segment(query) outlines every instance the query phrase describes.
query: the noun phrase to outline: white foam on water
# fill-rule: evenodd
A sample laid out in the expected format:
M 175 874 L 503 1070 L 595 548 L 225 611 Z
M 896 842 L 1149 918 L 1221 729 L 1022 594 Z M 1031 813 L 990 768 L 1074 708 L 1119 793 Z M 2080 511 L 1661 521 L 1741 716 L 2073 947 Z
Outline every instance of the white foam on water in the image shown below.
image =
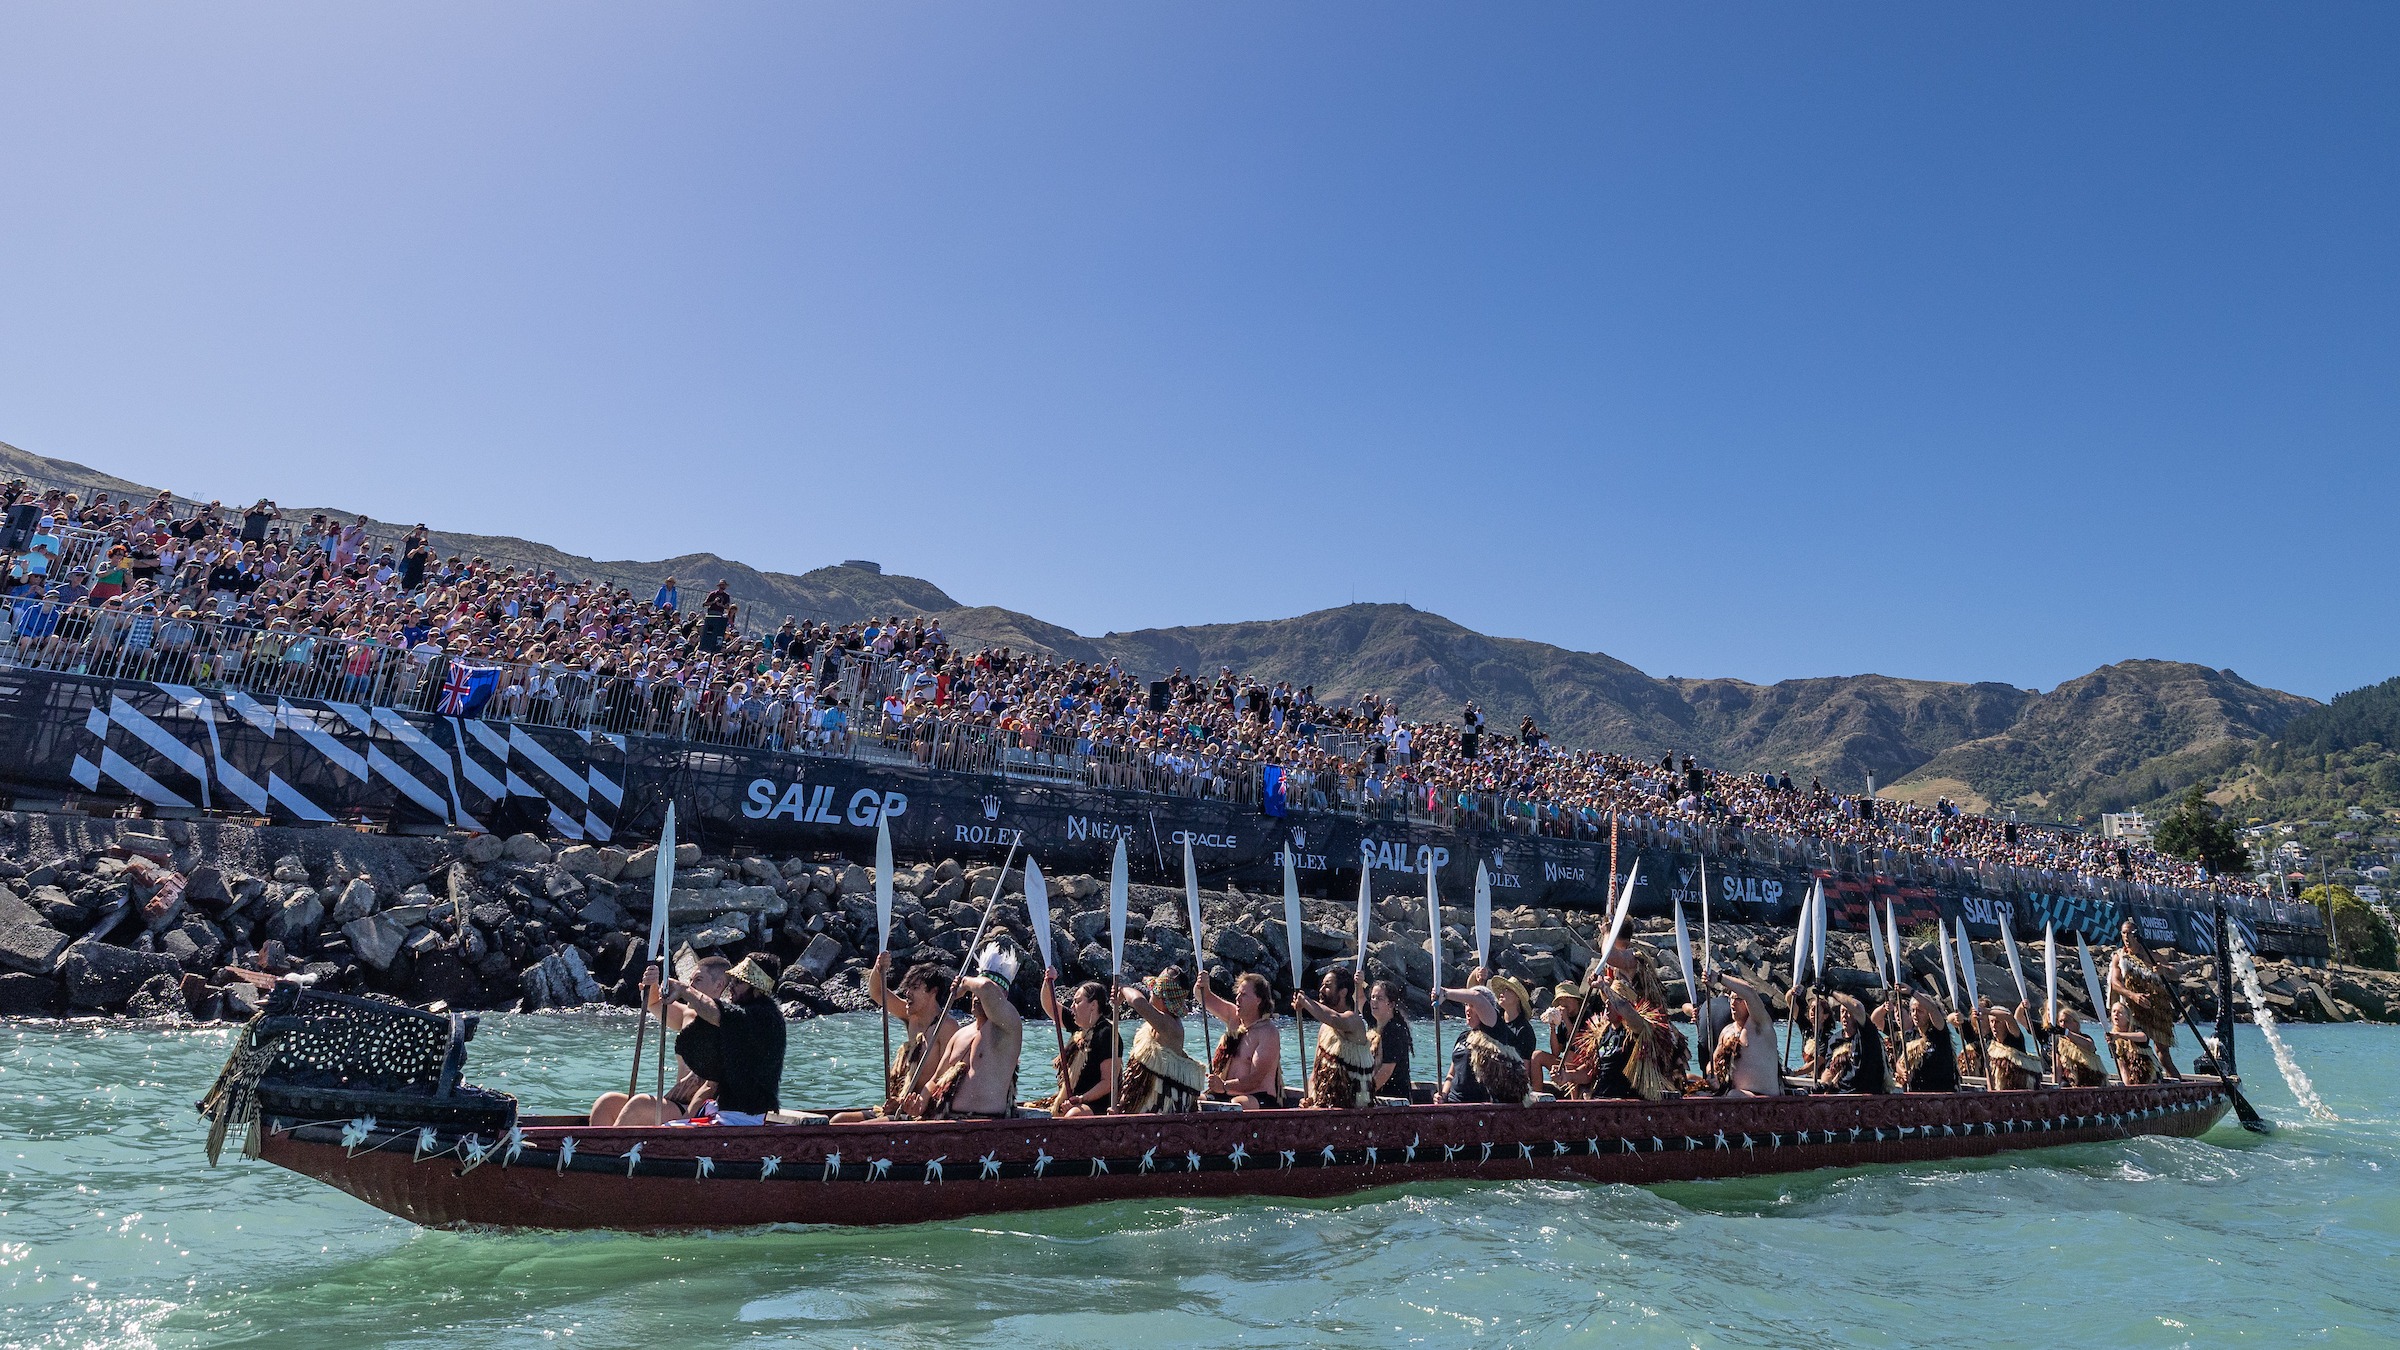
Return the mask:
M 2253 1008 L 2256 1024 L 2268 1042 L 2277 1065 L 2287 1085 L 2312 1119 L 2325 1122 L 2338 1122 L 2339 1117 L 2325 1105 L 2280 1034 L 2274 1015 L 2265 1000 L 2252 959 L 2238 932 L 2228 932 L 2234 969 Z

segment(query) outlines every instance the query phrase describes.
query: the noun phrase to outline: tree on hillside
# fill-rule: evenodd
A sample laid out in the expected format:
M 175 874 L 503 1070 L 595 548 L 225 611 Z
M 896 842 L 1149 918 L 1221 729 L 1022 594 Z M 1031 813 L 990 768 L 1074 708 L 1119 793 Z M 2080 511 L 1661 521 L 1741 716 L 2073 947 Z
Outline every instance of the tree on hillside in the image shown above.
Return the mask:
M 2155 847 L 2167 855 L 2198 863 L 2215 876 L 2245 875 L 2250 869 L 2250 856 L 2235 825 L 2219 818 L 2216 808 L 2207 800 L 2204 786 L 2196 784 L 2189 788 L 2178 807 L 2161 821 L 2154 834 Z
M 2316 885 L 2303 890 L 2299 899 L 2324 910 L 2330 891 L 2332 931 L 2338 940 L 2336 951 L 2344 962 L 2365 968 L 2383 970 L 2400 969 L 2400 943 L 2385 920 L 2345 885 Z

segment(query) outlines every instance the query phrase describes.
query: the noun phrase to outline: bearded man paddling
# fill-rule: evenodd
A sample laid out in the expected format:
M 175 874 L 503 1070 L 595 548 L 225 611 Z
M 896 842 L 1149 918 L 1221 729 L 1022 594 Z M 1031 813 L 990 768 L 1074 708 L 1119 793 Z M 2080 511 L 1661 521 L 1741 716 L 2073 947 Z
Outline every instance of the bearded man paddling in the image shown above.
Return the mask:
M 1374 1105 L 1376 1054 L 1370 1042 L 1365 1019 L 1357 1009 L 1357 977 L 1350 966 L 1334 966 L 1322 974 L 1316 1000 L 1296 991 L 1293 997 L 1294 1014 L 1312 1017 L 1318 1022 L 1317 1049 L 1302 1102 L 1306 1108 L 1359 1109 Z

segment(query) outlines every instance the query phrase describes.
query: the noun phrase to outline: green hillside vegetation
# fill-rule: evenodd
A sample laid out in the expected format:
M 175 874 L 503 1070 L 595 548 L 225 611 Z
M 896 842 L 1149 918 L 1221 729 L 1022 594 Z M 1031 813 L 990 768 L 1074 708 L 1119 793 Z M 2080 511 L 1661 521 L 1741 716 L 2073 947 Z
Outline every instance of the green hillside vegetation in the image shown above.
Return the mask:
M 2375 685 L 2343 693 L 2328 704 L 2294 718 L 2273 742 L 2262 746 L 2229 771 L 2216 799 L 2247 815 L 2270 821 L 2344 817 L 2352 806 L 2380 815 L 2400 809 L 2400 676 Z
M 2298 898 L 2324 911 L 2330 897 L 2338 951 L 2343 961 L 2367 968 L 2383 970 L 2400 969 L 2400 942 L 2384 919 L 2346 886 L 2312 886 L 2301 892 Z

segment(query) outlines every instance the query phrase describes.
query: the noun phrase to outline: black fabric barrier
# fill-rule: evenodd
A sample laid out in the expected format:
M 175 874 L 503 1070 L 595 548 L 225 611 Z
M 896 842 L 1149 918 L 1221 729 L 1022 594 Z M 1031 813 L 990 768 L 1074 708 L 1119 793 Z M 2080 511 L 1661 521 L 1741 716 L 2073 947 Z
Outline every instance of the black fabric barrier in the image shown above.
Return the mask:
M 1447 903 L 1466 904 L 1479 860 L 1491 871 L 1495 906 L 1541 905 L 1599 911 L 1607 904 L 1608 844 L 1298 809 L 1274 818 L 1228 803 L 929 770 L 912 764 L 720 747 L 178 686 L 10 671 L 0 674 L 0 781 L 13 795 L 140 800 L 161 811 L 220 810 L 297 823 L 368 819 L 408 828 L 478 829 L 601 843 L 655 838 L 669 800 L 677 802 L 680 837 L 717 849 L 740 845 L 783 854 L 832 851 L 869 861 L 879 814 L 888 816 L 900 854 L 998 860 L 1015 844 L 1052 872 L 1104 874 L 1121 839 L 1136 880 L 1178 886 L 1187 838 L 1205 884 L 1276 893 L 1287 847 L 1308 893 L 1353 898 L 1364 867 L 1376 894 L 1422 900 L 1430 868 Z M 2037 938 L 2045 925 L 2113 941 L 2119 921 L 2132 917 L 2150 940 L 2189 951 L 2213 951 L 2213 929 L 2204 904 L 2127 902 L 2023 889 L 1992 892 L 1712 855 L 1706 868 L 1711 914 L 1732 922 L 1789 924 L 1815 878 L 1826 877 L 1833 925 L 1861 931 L 1867 902 L 1893 904 L 1905 932 L 1963 918 L 1974 935 Z M 1635 913 L 1662 915 L 1678 897 L 1698 922 L 1701 858 L 1688 847 L 1625 848 L 1619 872 L 1639 861 Z M 2264 953 L 2321 958 L 2326 947 L 2312 907 L 2237 900 L 2228 905 L 2247 942 Z

